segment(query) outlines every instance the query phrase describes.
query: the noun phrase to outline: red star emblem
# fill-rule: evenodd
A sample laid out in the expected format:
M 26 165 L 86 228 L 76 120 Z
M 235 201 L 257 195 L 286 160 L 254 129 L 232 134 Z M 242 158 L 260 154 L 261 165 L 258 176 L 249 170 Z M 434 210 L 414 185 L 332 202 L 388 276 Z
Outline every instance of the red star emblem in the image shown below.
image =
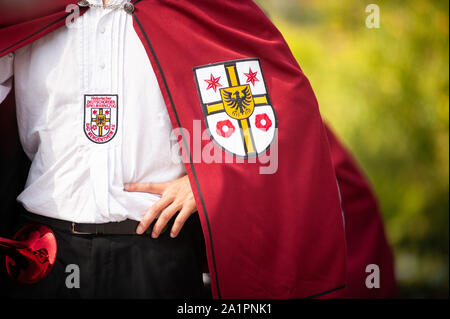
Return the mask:
M 109 113 L 109 110 L 106 110 L 105 113 L 107 115 L 109 115 L 110 111 Z
M 244 73 L 245 76 L 247 76 L 247 83 L 252 83 L 253 86 L 255 86 L 255 83 L 259 81 L 257 77 L 257 73 L 259 72 L 253 72 L 251 68 L 249 69 L 249 73 Z
M 94 110 L 93 113 L 95 116 L 97 114 L 97 110 Z
M 214 92 L 216 92 L 218 87 L 222 87 L 222 86 L 219 82 L 221 77 L 215 78 L 214 77 L 212 73 L 211 76 L 210 80 L 205 80 L 208 84 L 207 90 L 212 89 L 214 89 Z

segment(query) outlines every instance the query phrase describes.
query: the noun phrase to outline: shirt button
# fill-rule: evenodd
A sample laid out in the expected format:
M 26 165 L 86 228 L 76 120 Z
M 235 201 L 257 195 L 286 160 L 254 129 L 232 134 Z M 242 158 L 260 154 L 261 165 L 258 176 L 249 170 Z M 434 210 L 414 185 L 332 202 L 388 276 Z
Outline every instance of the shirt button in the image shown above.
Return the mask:
M 106 63 L 101 63 L 100 66 L 101 69 L 104 69 L 106 65 L 104 64 Z
M 14 53 L 9 53 L 8 56 L 9 58 L 13 58 L 14 57 Z
M 100 30 L 100 33 L 104 34 L 106 30 L 105 26 L 104 28 L 103 26 Z

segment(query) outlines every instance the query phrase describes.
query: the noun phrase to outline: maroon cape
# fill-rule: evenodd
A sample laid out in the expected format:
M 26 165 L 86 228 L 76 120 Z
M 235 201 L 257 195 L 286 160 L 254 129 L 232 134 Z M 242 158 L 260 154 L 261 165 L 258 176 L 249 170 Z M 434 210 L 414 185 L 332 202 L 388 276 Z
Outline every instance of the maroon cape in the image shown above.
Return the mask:
M 351 227 L 353 217 L 347 221 L 347 235 L 345 231 L 342 212 L 327 132 L 321 120 L 316 99 L 309 83 L 279 32 L 252 0 L 212 1 L 208 0 L 180 1 L 136 0 L 133 16 L 135 29 L 147 52 L 157 77 L 174 128 L 181 127 L 194 136 L 193 120 L 201 120 L 202 129 L 206 129 L 203 113 L 194 75 L 195 68 L 210 64 L 258 57 L 263 71 L 270 100 L 277 119 L 277 143 L 273 144 L 270 152 L 278 150 L 278 169 L 274 175 L 260 175 L 259 168 L 268 164 L 253 163 L 247 158 L 240 163 L 207 164 L 189 162 L 185 165 L 195 197 L 203 229 L 214 298 L 294 298 L 332 296 L 339 290 L 344 294 L 350 290 L 342 290 L 348 281 L 347 255 L 346 238 L 352 240 L 356 237 L 359 244 L 370 243 L 364 254 L 349 252 L 350 266 L 354 265 L 357 273 L 363 275 L 367 263 L 382 263 L 392 271 L 392 262 L 377 207 L 370 206 L 368 214 L 361 210 L 360 219 Z M 34 10 L 6 10 L 0 6 L 0 57 L 8 54 L 64 25 L 69 14 L 65 10 L 67 5 L 76 2 L 67 0 L 42 0 Z M 0 142 L 1 191 L 7 195 L 1 205 L 2 233 L 6 233 L 16 214 L 17 204 L 14 199 L 22 189 L 28 163 L 18 141 L 14 115 L 14 98 L 12 93 L 1 107 L 1 133 L 7 137 Z M 356 168 L 352 179 L 348 179 L 341 162 L 352 168 L 353 162 L 345 160 L 348 156 L 332 138 L 331 150 L 336 152 L 337 177 L 342 190 L 344 211 L 360 211 L 355 202 L 364 201 L 366 205 L 375 205 L 372 194 L 366 190 L 358 193 L 357 187 L 366 183 Z M 184 134 L 179 143 L 182 148 L 192 150 L 191 141 Z M 359 275 L 357 285 L 365 284 Z M 204 140 L 202 147 L 211 141 Z
M 369 184 L 350 153 L 340 143 L 330 129 L 326 127 L 328 134 L 331 153 L 342 199 L 342 206 L 345 217 L 345 227 L 347 242 L 347 251 L 348 255 L 347 264 L 347 287 L 326 297 L 351 298 L 397 298 L 397 292 L 392 253 L 384 231 L 382 216 L 380 212 L 377 200 Z M 366 284 L 366 278 L 371 273 L 366 273 L 366 267 L 373 264 L 379 266 L 380 272 L 380 289 L 367 289 Z

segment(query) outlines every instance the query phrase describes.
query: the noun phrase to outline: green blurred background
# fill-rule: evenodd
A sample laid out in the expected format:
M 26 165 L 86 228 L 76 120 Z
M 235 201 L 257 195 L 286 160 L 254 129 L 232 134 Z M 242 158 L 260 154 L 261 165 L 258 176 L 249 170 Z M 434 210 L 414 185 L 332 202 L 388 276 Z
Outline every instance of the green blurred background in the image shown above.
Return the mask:
M 304 72 L 308 77 L 317 96 L 323 117 L 352 152 L 370 179 L 379 198 L 385 220 L 387 233 L 394 250 L 401 297 L 408 298 L 448 298 L 449 294 L 449 69 L 449 2 L 440 0 L 380 1 L 331 0 L 325 1 L 291 0 L 257 0 L 283 34 Z M 380 7 L 380 28 L 366 28 L 366 6 L 373 3 Z

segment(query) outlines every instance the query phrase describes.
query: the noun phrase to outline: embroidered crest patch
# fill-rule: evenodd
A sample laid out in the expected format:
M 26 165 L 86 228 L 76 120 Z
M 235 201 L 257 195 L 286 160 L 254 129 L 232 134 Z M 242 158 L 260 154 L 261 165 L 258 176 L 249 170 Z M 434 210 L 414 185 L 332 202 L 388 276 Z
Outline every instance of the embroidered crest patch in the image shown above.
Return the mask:
M 84 131 L 89 140 L 98 144 L 104 144 L 112 140 L 117 131 L 118 111 L 118 95 L 84 95 Z
M 276 117 L 267 89 L 259 59 L 247 59 L 230 61 L 202 66 L 194 68 L 194 74 L 207 127 L 214 142 L 227 151 L 237 156 L 246 157 L 256 156 L 266 151 L 274 141 L 277 124 Z

